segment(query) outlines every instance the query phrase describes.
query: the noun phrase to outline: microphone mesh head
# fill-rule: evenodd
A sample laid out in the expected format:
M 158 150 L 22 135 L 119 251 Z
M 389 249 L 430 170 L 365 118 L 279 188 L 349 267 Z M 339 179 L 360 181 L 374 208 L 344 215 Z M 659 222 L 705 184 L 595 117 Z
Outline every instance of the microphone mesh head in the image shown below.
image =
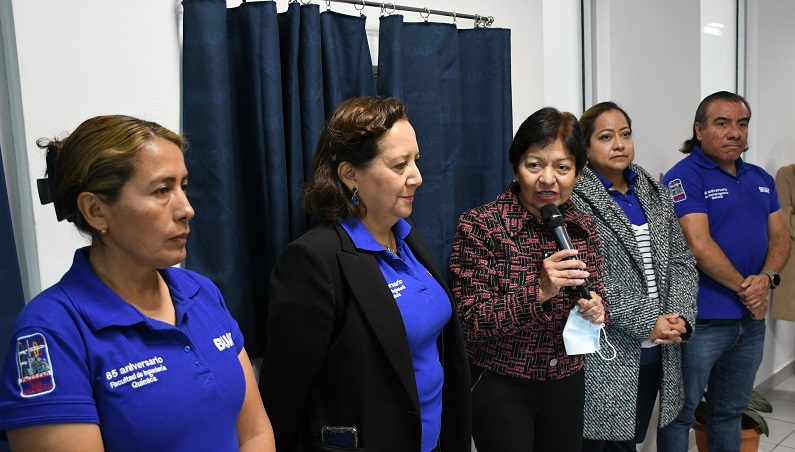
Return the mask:
M 541 214 L 542 220 L 546 228 L 550 231 L 557 227 L 564 226 L 564 222 L 563 217 L 558 208 L 554 203 L 548 203 L 541 207 Z

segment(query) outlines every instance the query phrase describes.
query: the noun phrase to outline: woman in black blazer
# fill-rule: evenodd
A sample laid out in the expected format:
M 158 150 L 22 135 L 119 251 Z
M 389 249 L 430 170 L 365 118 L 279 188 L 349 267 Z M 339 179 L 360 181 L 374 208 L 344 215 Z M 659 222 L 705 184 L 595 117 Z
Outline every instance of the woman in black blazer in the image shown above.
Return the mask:
M 272 274 L 267 332 L 268 341 L 259 386 L 274 429 L 277 451 L 365 450 L 370 451 L 469 451 L 471 445 L 469 375 L 462 336 L 450 293 L 410 219 L 415 191 L 423 181 L 417 163 L 419 152 L 415 134 L 407 119 L 405 106 L 398 99 L 356 98 L 343 102 L 324 127 L 314 159 L 315 179 L 304 188 L 304 208 L 320 222 L 286 248 Z M 341 444 L 321 433 L 325 427 L 345 427 Z M 346 443 L 355 428 L 357 443 Z

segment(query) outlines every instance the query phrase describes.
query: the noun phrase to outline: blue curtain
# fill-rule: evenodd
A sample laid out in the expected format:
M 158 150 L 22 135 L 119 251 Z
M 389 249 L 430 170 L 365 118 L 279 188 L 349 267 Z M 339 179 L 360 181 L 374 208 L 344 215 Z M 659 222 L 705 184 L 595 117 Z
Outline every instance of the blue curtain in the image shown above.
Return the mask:
M 405 23 L 400 15 L 381 17 L 379 36 L 378 95 L 399 97 L 407 104 L 410 120 L 417 134 L 421 156 L 420 166 L 424 182 L 418 191 L 413 214 L 438 267 L 446 271 L 458 217 L 464 211 L 492 200 L 505 189 L 512 175 L 507 160 L 507 152 L 512 140 L 512 113 L 510 63 L 510 30 L 482 28 L 459 30 L 452 24 L 428 23 Z
M 251 357 L 264 354 L 264 320 L 267 308 L 267 289 L 270 271 L 284 246 L 307 229 L 308 221 L 301 207 L 300 185 L 311 176 L 311 160 L 318 135 L 327 116 L 339 102 L 351 96 L 375 95 L 373 68 L 366 39 L 365 18 L 326 12 L 320 15 L 318 5 L 290 3 L 286 12 L 277 14 L 275 2 L 251 2 L 227 10 L 225 0 L 184 0 L 183 29 L 183 129 L 191 144 L 185 158 L 190 176 L 189 196 L 198 215 L 192 220 L 186 267 L 205 275 L 219 286 L 233 315 L 240 324 Z
M 350 16 L 328 11 L 320 13 L 318 5 L 290 3 L 285 13 L 277 13 L 275 2 L 250 2 L 227 10 L 225 0 L 184 0 L 183 85 L 183 128 L 191 144 L 185 156 L 190 176 L 189 196 L 196 211 L 185 266 L 207 276 L 219 286 L 234 317 L 240 322 L 250 356 L 262 356 L 269 275 L 284 246 L 305 231 L 310 224 L 301 206 L 300 186 L 312 176 L 311 162 L 318 136 L 326 118 L 344 98 L 377 94 L 363 16 Z M 491 200 L 505 188 L 510 177 L 506 154 L 512 135 L 509 30 L 492 29 L 457 30 L 455 26 L 431 23 L 404 24 L 401 16 L 393 15 L 381 19 L 378 73 L 378 95 L 399 97 L 407 103 L 411 122 L 416 129 L 421 150 L 424 184 L 418 192 L 414 215 L 440 270 L 445 271 L 456 221 L 462 211 Z
M 12 326 L 17 316 L 25 304 L 17 254 L 14 238 L 2 159 L 0 157 L 0 251 L 0 290 L 0 337 L 0 353 L 5 357 L 6 347 L 9 342 Z

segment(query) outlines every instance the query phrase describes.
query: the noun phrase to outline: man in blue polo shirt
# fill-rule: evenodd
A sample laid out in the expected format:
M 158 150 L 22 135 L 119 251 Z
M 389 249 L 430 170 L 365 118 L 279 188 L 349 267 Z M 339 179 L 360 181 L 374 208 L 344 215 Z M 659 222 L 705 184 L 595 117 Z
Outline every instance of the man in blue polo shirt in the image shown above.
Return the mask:
M 707 431 L 709 450 L 740 451 L 740 421 L 750 399 L 757 369 L 762 361 L 769 290 L 781 282 L 778 273 L 786 262 L 790 247 L 787 227 L 780 208 L 773 178 L 761 168 L 743 161 L 740 156 L 747 148 L 747 135 L 751 112 L 747 101 L 739 95 L 722 91 L 706 97 L 697 108 L 692 138 L 686 141 L 680 151 L 688 155 L 674 166 L 664 177 L 689 246 L 696 258 L 699 271 L 698 311 L 694 336 L 683 347 L 682 365 L 685 399 L 683 407 L 677 418 L 660 432 L 661 450 L 676 452 L 688 450 L 688 432 L 695 421 L 694 411 L 706 387 L 709 391 Z

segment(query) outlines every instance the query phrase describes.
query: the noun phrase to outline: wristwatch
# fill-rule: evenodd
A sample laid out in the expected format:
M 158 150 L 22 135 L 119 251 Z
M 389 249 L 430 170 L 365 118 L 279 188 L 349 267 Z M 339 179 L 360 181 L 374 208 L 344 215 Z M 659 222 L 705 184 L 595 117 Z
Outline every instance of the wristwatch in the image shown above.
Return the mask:
M 770 288 L 773 289 L 777 288 L 780 284 L 781 283 L 781 279 L 779 274 L 770 270 L 764 269 L 760 272 L 766 275 L 769 277 L 770 281 Z

